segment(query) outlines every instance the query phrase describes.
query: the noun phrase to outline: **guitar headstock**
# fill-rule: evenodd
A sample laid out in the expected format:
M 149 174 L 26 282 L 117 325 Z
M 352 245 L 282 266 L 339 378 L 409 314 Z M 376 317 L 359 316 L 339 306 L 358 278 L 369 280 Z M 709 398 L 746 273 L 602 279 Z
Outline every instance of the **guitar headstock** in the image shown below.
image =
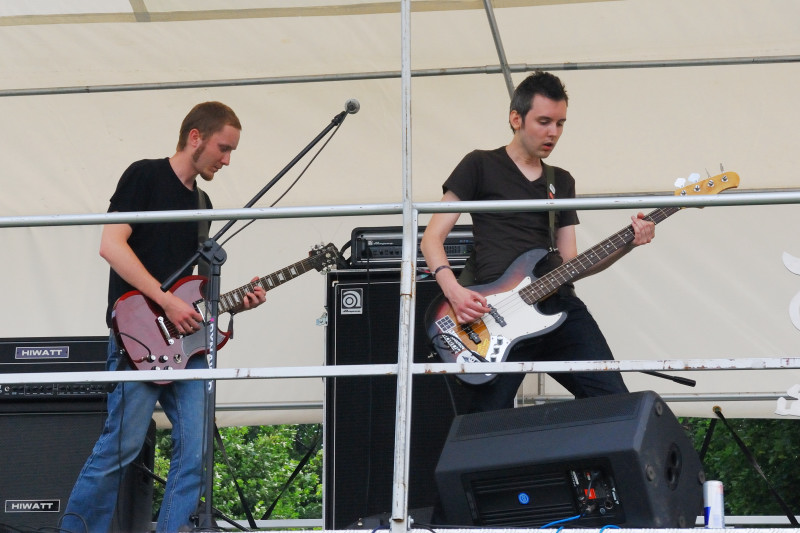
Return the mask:
M 698 174 L 692 174 L 688 179 L 684 178 L 679 178 L 675 183 L 675 195 L 682 196 L 716 194 L 732 188 L 738 187 L 739 183 L 739 177 L 737 173 L 733 172 L 724 172 L 704 180 L 700 178 Z
M 321 272 L 331 270 L 341 263 L 343 259 L 336 246 L 331 243 L 325 245 L 320 244 L 313 247 L 309 254 L 315 269 Z

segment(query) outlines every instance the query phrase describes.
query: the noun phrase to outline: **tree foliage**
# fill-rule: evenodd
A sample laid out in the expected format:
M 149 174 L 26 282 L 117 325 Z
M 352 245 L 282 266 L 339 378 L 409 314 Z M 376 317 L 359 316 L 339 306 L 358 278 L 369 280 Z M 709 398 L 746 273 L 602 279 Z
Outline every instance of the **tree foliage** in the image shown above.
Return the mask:
M 728 424 L 744 443 L 763 471 L 769 483 L 761 477 L 735 440 L 731 432 L 721 421 L 717 421 L 712 433 L 708 449 L 703 459 L 706 478 L 723 481 L 726 515 L 759 516 L 782 516 L 786 514 L 770 491 L 770 484 L 796 516 L 800 513 L 800 493 L 795 489 L 800 476 L 800 418 L 784 419 L 728 419 Z M 713 419 L 701 418 L 690 418 L 681 420 L 689 430 L 696 449 L 700 452 Z
M 220 449 L 215 450 L 214 487 L 212 505 L 226 516 L 237 521 L 246 519 L 245 505 L 256 520 L 265 519 L 265 513 L 277 499 L 275 506 L 268 518 L 277 519 L 299 519 L 322 518 L 322 476 L 321 425 L 316 424 L 286 425 L 219 428 L 230 466 L 226 463 Z M 171 439 L 168 429 L 157 433 L 157 447 L 154 471 L 162 478 L 166 478 L 171 450 Z M 312 456 L 281 495 L 282 490 L 297 467 L 311 449 Z M 157 484 L 154 499 L 154 515 L 157 511 L 163 495 L 163 487 Z M 239 485 L 245 499 L 244 505 L 241 500 L 234 481 Z

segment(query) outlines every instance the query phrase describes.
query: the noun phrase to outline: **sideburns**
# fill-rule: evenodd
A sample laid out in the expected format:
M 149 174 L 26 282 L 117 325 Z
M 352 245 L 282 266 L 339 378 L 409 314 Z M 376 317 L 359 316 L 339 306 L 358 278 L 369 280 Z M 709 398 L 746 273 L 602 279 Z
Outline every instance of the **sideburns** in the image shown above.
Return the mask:
M 195 163 L 199 160 L 200 154 L 201 156 L 204 151 L 206 146 L 206 142 L 204 140 L 195 150 L 192 155 L 192 159 Z

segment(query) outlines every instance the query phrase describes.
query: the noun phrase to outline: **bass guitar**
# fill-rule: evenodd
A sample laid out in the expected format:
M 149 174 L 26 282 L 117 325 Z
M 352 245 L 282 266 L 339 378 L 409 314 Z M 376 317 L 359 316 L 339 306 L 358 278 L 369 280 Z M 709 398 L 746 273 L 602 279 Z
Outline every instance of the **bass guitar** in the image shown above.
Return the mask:
M 204 295 L 207 278 L 195 275 L 179 279 L 169 290 L 193 307 L 203 317 L 204 326 L 190 334 L 180 334 L 158 305 L 138 291 L 130 291 L 119 298 L 112 309 L 112 327 L 119 344 L 136 370 L 157 370 L 184 369 L 192 356 L 207 353 L 206 342 L 209 314 Z M 340 254 L 333 244 L 316 247 L 309 253 L 309 257 L 229 292 L 220 295 L 218 309 L 219 314 L 235 311 L 242 305 L 245 295 L 260 286 L 267 292 L 311 270 L 321 271 L 336 265 L 340 260 Z M 230 332 L 222 332 L 217 328 L 217 349 L 222 348 L 230 336 Z M 157 381 L 156 383 L 164 384 L 170 381 Z
M 547 315 L 540 312 L 537 304 L 554 293 L 563 285 L 577 278 L 615 251 L 633 241 L 635 235 L 631 225 L 538 278 L 534 273 L 536 266 L 549 252 L 544 249 L 533 249 L 518 257 L 497 281 L 487 284 L 469 287 L 484 296 L 492 311 L 475 321 L 459 325 L 450 303 L 440 294 L 428 307 L 424 321 L 425 328 L 434 350 L 442 361 L 448 363 L 489 362 L 504 362 L 515 344 L 524 339 L 542 335 L 558 327 L 566 318 L 566 312 Z M 679 196 L 713 194 L 739 186 L 739 176 L 731 171 L 678 188 L 674 193 Z M 492 381 L 496 374 L 455 374 L 462 382 L 479 385 Z M 681 209 L 680 207 L 657 208 L 644 218 L 657 224 Z

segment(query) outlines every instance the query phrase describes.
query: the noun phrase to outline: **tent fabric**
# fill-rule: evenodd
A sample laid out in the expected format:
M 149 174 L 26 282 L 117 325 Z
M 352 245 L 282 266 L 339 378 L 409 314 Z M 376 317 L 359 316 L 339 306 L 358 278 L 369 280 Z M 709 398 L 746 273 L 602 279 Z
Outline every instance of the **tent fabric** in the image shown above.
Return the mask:
M 0 113 L 5 193 L 0 198 L 1 216 L 103 213 L 120 173 L 135 159 L 172 155 L 181 118 L 197 101 L 220 100 L 234 107 L 243 122 L 242 139 L 231 165 L 205 186 L 217 208 L 240 208 L 296 155 L 354 97 L 361 103 L 278 206 L 356 205 L 400 202 L 402 187 L 401 25 L 398 2 L 253 0 L 231 4 L 215 0 L 28 2 L 19 0 L 0 4 Z M 493 10 L 514 83 L 536 66 L 547 66 L 565 81 L 570 97 L 569 121 L 550 163 L 569 169 L 576 178 L 579 195 L 666 194 L 678 176 L 718 174 L 720 164 L 742 176 L 741 191 L 796 190 L 796 98 L 800 80 L 799 4 L 792 0 L 499 1 Z M 686 209 L 658 226 L 656 240 L 595 277 L 580 281 L 577 288 L 600 323 L 618 359 L 689 359 L 794 357 L 800 334 L 790 320 L 789 303 L 800 290 L 800 280 L 781 263 L 784 253 L 800 256 L 796 235 L 800 210 L 794 204 Z M 425 73 L 411 82 L 411 188 L 414 202 L 437 201 L 445 178 L 466 151 L 508 143 L 508 94 L 482 1 L 411 1 L 411 70 Z M 0 289 L 8 298 L 1 315 L 4 337 L 103 335 L 107 266 L 98 255 L 99 225 L 2 229 L 6 268 Z M 298 366 L 324 364 L 325 277 L 310 273 L 269 293 L 267 305 L 236 318 L 236 338 L 218 354 L 220 367 Z M 399 215 L 259 220 L 225 245 L 229 260 L 223 267 L 223 291 L 301 260 L 315 243 L 348 243 L 352 228 L 399 225 Z M 280 408 L 288 404 L 322 403 L 323 380 L 312 378 L 219 383 L 219 404 L 259 403 L 276 409 L 219 412 L 220 425 L 320 421 L 322 410 Z M 681 373 L 699 382 L 692 390 L 647 375 L 625 374 L 631 390 L 651 389 L 663 394 L 783 394 L 800 379 L 795 369 Z M 625 226 L 632 210 L 581 211 L 578 248 L 585 249 Z M 775 400 L 722 402 L 727 417 L 774 417 Z M 554 381 L 530 376 L 524 390 L 527 395 L 564 395 Z M 674 403 L 677 414 L 713 416 L 708 402 Z M 300 173 L 305 160 L 256 206 L 270 206 Z

